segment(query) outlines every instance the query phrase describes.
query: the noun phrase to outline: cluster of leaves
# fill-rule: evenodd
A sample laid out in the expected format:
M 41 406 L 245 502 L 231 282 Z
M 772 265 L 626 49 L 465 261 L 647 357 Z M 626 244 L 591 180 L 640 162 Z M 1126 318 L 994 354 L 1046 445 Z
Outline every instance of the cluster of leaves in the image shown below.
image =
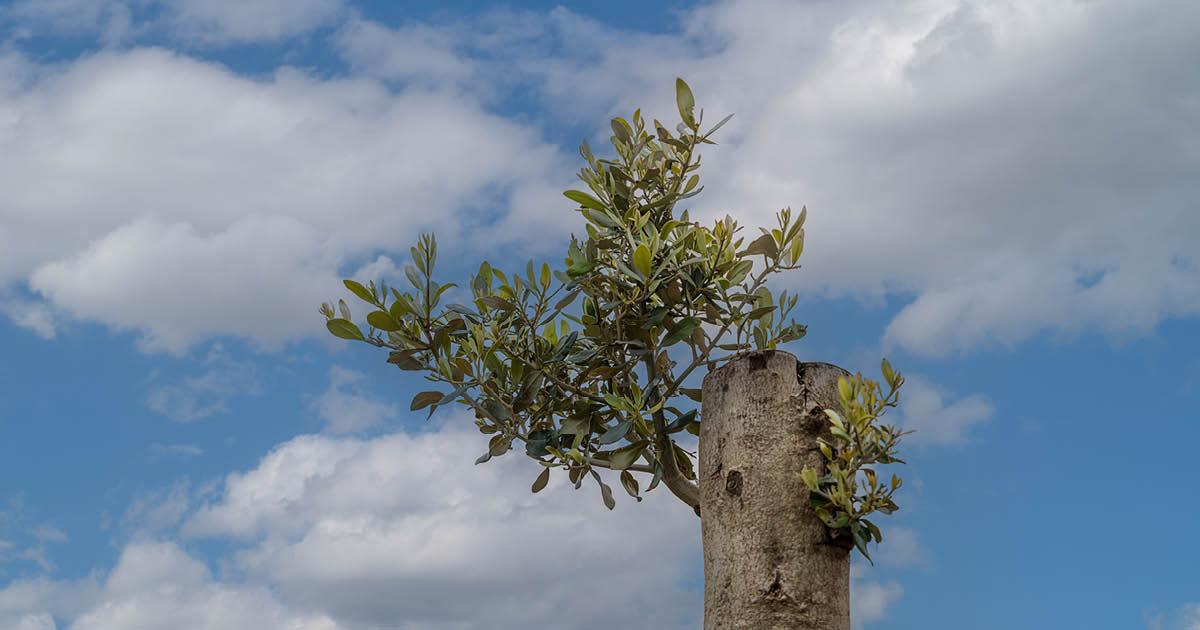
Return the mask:
M 850 542 L 870 561 L 867 547 L 870 541 L 882 542 L 882 535 L 878 527 L 865 517 L 875 512 L 890 514 L 899 508 L 892 498 L 903 482 L 894 473 L 889 481 L 881 484 L 877 472 L 869 466 L 904 462 L 896 457 L 900 438 L 911 431 L 903 432 L 893 426 L 876 423 L 886 410 L 898 404 L 899 389 L 905 380 L 885 358 L 882 362 L 882 372 L 889 389 L 885 394 L 881 385 L 858 374 L 849 379 L 841 378 L 838 383 L 839 397 L 844 414 L 826 408 L 832 440 L 818 439 L 819 447 L 826 461 L 827 474 L 819 475 L 816 469 L 805 466 L 800 476 L 809 489 L 811 506 L 829 529 L 832 538 Z
M 579 150 L 587 165 L 578 174 L 588 189 L 564 192 L 584 218 L 586 235 L 572 238 L 562 270 L 528 263 L 522 272 L 508 274 L 483 262 L 462 293 L 469 291 L 468 303 L 440 305 L 443 294 L 453 286 L 432 280 L 438 245 L 432 236 L 422 236 L 412 251 L 413 265 L 405 269 L 412 291 L 346 281 L 347 288 L 373 309 L 366 315 L 367 333 L 354 323 L 345 301 L 321 305 L 331 334 L 390 349 L 389 361 L 406 370 L 418 371 L 441 388 L 416 394 L 412 410 L 462 403 L 474 410 L 478 430 L 493 437 L 477 464 L 510 451 L 516 442 L 543 467 L 531 487 L 536 492 L 546 486 L 552 469 L 563 470 L 577 488 L 589 474 L 599 485 L 604 503 L 613 508 L 612 491 L 596 470 L 617 470 L 622 487 L 634 498 L 662 483 L 681 500 L 699 510 L 693 455 L 675 442 L 675 433 L 698 433 L 700 390 L 684 386 L 699 366 L 709 369 L 746 349 L 769 348 L 803 337 L 806 327 L 787 320 L 797 297 L 773 294 L 764 284 L 771 275 L 797 267 L 803 249 L 805 212 L 779 211 L 776 226 L 747 241 L 729 216 L 707 227 L 693 221 L 676 205 L 700 192 L 698 150 L 729 117 L 702 132 L 703 111 L 696 112 L 691 88 L 677 79 L 676 94 L 681 121 L 672 132 L 656 120 L 649 122 L 636 110 L 630 120 L 612 119 L 614 159 L 597 159 L 585 142 Z

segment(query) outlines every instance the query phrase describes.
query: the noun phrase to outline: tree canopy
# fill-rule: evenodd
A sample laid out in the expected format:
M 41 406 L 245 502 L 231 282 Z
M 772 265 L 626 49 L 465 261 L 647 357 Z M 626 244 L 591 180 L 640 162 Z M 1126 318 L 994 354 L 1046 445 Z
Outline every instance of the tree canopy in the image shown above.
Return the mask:
M 536 493 L 545 487 L 553 470 L 564 471 L 577 489 L 590 475 L 609 509 L 615 505 L 612 488 L 599 471 L 614 471 L 623 489 L 635 499 L 661 485 L 700 514 L 694 454 L 676 441 L 683 431 L 698 435 L 700 389 L 692 386 L 702 373 L 745 351 L 769 349 L 804 337 L 807 328 L 790 317 L 798 297 L 768 288 L 768 278 L 801 267 L 807 209 L 778 211 L 775 226 L 750 235 L 729 215 L 706 226 L 692 220 L 680 203 L 701 193 L 699 151 L 732 116 L 707 128 L 688 85 L 680 78 L 675 83 L 680 122 L 672 129 L 641 114 L 611 119 L 613 158 L 597 158 L 585 141 L 579 149 L 585 165 L 578 174 L 587 189 L 564 192 L 584 220 L 584 234 L 572 236 L 561 268 L 527 262 L 524 269 L 507 273 L 484 261 L 459 293 L 470 291 L 467 303 L 443 303 L 442 297 L 457 284 L 441 284 L 433 278 L 439 247 L 433 235 L 422 235 L 411 249 L 412 263 L 404 269 L 410 289 L 346 280 L 344 285 L 369 307 L 364 334 L 344 300 L 320 307 L 332 335 L 389 349 L 388 363 L 422 374 L 439 388 L 416 394 L 409 407 L 415 411 L 459 403 L 473 409 L 479 431 L 491 436 L 478 464 L 520 448 L 541 467 L 531 486 Z M 874 421 L 894 404 L 902 377 L 883 362 L 888 391 L 860 375 L 841 383 L 843 410 L 829 410 L 831 437 L 820 446 L 829 463 L 828 471 L 797 471 L 811 490 L 812 506 L 836 535 L 843 533 L 866 555 L 866 543 L 882 535 L 864 516 L 873 511 L 891 512 L 899 478 L 880 484 L 870 465 L 897 462 L 895 449 L 902 432 Z

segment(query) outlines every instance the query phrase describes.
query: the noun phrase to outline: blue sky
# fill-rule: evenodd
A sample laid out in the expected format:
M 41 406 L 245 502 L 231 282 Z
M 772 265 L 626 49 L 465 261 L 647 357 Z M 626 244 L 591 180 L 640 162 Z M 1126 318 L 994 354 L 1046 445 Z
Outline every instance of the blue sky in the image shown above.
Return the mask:
M 896 421 L 912 429 L 900 512 L 888 519 L 876 566 L 854 564 L 851 601 L 857 628 L 1063 628 L 1190 630 L 1200 629 L 1195 444 L 1200 443 L 1200 178 L 1200 7 L 1162 0 L 1060 1 L 663 2 L 443 4 L 309 0 L 22 0 L 0 4 L 0 591 L 0 627 L 27 630 L 158 628 L 401 629 L 699 627 L 701 564 L 698 520 L 665 492 L 606 511 L 597 496 L 557 480 L 536 496 L 527 490 L 538 469 L 515 455 L 472 467 L 485 442 L 462 411 L 409 415 L 406 403 L 424 383 L 384 363 L 382 354 L 329 339 L 318 304 L 344 295 L 340 278 L 396 278 L 418 233 L 438 233 L 445 280 L 463 279 L 483 257 L 502 268 L 560 259 L 570 232 L 582 229 L 560 191 L 573 185 L 578 140 L 604 145 L 608 118 L 637 108 L 671 120 L 674 77 L 685 76 L 709 115 L 737 114 L 705 157 L 706 192 L 693 200 L 692 214 L 766 225 L 781 206 L 809 207 L 805 268 L 778 282 L 804 296 L 796 311 L 810 331 L 790 352 L 873 374 L 884 355 L 909 376 Z

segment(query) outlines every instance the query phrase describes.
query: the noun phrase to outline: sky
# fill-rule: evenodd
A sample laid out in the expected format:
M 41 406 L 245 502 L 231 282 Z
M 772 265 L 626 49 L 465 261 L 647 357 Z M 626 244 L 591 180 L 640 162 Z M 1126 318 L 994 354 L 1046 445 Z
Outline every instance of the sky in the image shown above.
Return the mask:
M 674 122 L 674 77 L 685 77 L 711 120 L 735 114 L 703 156 L 706 192 L 688 201 L 693 216 L 769 226 L 780 207 L 808 207 L 804 266 L 775 283 L 802 296 L 796 312 L 810 332 L 787 351 L 875 376 L 885 356 L 909 378 L 890 420 L 915 431 L 903 444 L 905 484 L 872 565 L 855 561 L 850 583 L 855 628 L 1200 630 L 1200 513 L 1194 465 L 1200 418 L 1200 4 L 1162 0 L 932 0 L 505 3 L 314 0 L 17 0 L 0 4 L 0 628 L 24 630 L 197 629 L 376 630 L 698 628 L 703 598 L 699 519 L 665 491 L 606 510 L 592 487 L 576 491 L 558 476 L 538 495 L 528 489 L 539 468 L 516 454 L 473 466 L 486 441 L 462 410 L 406 411 L 424 381 L 385 363 L 383 353 L 331 338 L 317 307 L 347 294 L 340 279 L 398 279 L 419 233 L 437 233 L 445 281 L 464 280 L 482 259 L 513 270 L 529 259 L 560 264 L 571 233 L 583 226 L 561 191 L 574 185 L 581 139 L 600 152 L 610 117 L 641 111 Z

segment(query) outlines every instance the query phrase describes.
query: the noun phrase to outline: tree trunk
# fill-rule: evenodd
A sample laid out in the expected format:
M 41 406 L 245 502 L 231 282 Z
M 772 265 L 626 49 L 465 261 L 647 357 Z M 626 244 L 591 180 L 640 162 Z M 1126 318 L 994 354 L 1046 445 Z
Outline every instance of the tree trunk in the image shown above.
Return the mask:
M 740 355 L 704 377 L 699 456 L 699 479 L 705 578 L 704 630 L 849 629 L 849 549 L 830 543 L 826 528 L 808 504 L 808 490 L 798 474 L 806 464 L 825 474 L 824 461 L 816 441 L 819 436 L 831 437 L 823 408 L 838 408 L 837 379 L 849 373 L 828 363 L 800 363 L 788 352 L 769 350 Z

